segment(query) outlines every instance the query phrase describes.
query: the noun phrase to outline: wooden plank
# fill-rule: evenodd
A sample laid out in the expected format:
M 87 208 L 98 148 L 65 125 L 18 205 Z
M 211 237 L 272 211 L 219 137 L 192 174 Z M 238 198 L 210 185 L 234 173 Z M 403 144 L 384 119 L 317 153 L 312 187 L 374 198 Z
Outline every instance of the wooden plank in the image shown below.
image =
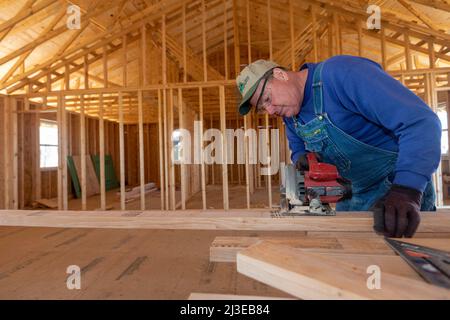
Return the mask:
M 210 261 L 215 262 L 236 262 L 236 257 L 237 253 L 249 247 L 262 241 L 269 241 L 272 243 L 288 245 L 294 248 L 316 253 L 356 254 L 396 255 L 381 237 L 362 238 L 357 235 L 348 234 L 343 236 L 337 235 L 333 237 L 319 237 L 309 236 L 306 232 L 298 237 L 243 237 L 221 236 L 215 238 L 210 247 Z M 450 246 L 450 236 L 446 239 L 406 239 L 405 241 L 442 250 L 448 250 Z
M 191 293 L 188 298 L 188 300 L 294 300 L 289 298 L 273 297 L 258 296 L 242 295 L 222 294 L 212 293 Z
M 83 212 L 75 211 L 71 212 L 55 211 L 38 211 L 6 210 L 0 211 L 0 225 L 27 226 L 113 228 L 136 228 L 214 230 L 231 230 L 306 231 L 343 232 L 367 232 L 375 234 L 372 230 L 373 220 L 370 214 L 358 213 L 343 213 L 333 217 L 273 217 L 270 211 L 261 209 L 255 210 L 231 209 L 227 210 L 186 210 L 182 212 L 172 211 L 108 211 L 87 211 Z M 450 218 L 448 214 L 439 213 L 424 216 L 418 230 L 420 232 L 450 233 Z
M 237 254 L 237 271 L 243 274 L 302 299 L 450 299 L 450 291 L 429 284 L 421 280 L 416 280 L 384 272 L 382 273 L 381 290 L 370 290 L 367 285 L 368 275 L 365 268 L 323 255 L 298 251 L 287 246 L 263 242 Z
M 161 197 L 160 209 L 163 210 L 164 208 L 165 189 L 164 172 L 164 167 L 163 169 L 164 161 L 164 156 L 163 152 L 164 148 L 163 137 L 163 133 L 162 122 L 163 124 L 162 111 L 161 90 L 158 90 L 158 126 L 159 158 L 159 162 L 160 184 L 160 199 Z

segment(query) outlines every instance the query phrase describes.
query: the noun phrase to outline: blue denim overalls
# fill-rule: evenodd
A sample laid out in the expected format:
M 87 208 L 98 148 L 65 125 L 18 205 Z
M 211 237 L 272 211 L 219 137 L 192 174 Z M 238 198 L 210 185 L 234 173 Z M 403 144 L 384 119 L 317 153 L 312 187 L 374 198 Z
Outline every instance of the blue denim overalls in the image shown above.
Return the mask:
M 323 95 L 322 70 L 324 62 L 317 66 L 313 76 L 313 98 L 315 118 L 303 125 L 299 123 L 297 117 L 293 117 L 296 133 L 304 140 L 306 151 L 319 153 L 322 162 L 335 164 L 341 176 L 351 181 L 352 185 L 352 198 L 337 202 L 336 211 L 366 211 L 380 198 L 385 195 L 391 186 L 398 153 L 378 148 L 359 141 L 335 126 L 323 110 Z M 431 180 L 427 185 L 422 198 L 421 211 L 435 211 L 435 193 Z

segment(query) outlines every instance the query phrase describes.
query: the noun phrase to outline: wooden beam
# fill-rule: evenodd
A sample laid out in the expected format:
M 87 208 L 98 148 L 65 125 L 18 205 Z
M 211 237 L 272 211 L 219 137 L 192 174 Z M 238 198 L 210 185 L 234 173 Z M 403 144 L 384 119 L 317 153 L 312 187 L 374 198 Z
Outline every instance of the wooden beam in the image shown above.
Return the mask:
M 163 13 L 168 12 L 191 0 L 167 0 L 163 3 L 161 2 L 133 15 L 130 19 L 129 25 L 114 31 L 108 30 L 95 36 L 72 48 L 66 52 L 61 56 L 53 57 L 45 62 L 37 65 L 9 81 L 4 85 L 0 86 L 0 89 L 10 86 L 19 81 L 25 81 L 25 83 L 38 79 L 50 71 L 41 71 L 47 68 L 50 70 L 56 70 L 66 63 L 69 59 L 72 61 L 109 43 L 116 39 L 121 37 L 139 28 L 143 25 L 160 18 Z M 27 77 L 36 73 L 37 71 L 39 73 L 31 78 L 33 79 L 26 80 Z M 3 60 L 11 57 L 5 57 L 0 60 L 0 64 L 4 63 Z M 57 29 L 59 32 L 62 27 L 54 30 L 56 32 Z M 64 26 L 64 31 L 68 29 Z M 17 84 L 14 89 L 17 90 L 16 86 L 21 84 Z M 82 16 L 82 20 L 86 17 Z M 28 45 L 23 50 L 27 49 Z M 20 51 L 18 55 L 22 54 Z
M 430 7 L 440 10 L 442 10 L 446 12 L 450 12 L 450 3 L 447 1 L 449 0 L 409 0 L 412 2 L 416 3 Z
M 26 3 L 18 13 L 17 15 L 16 15 L 12 18 L 0 24 L 0 32 L 1 32 L 11 27 L 12 27 L 26 19 L 37 13 L 51 5 L 59 2 L 56 0 L 44 0 L 46 1 L 41 1 L 40 3 L 29 8 L 30 3 L 34 2 L 35 1 L 30 2 L 30 1 Z
M 292 217 L 274 216 L 270 209 L 232 209 L 228 210 L 212 210 L 202 211 L 198 210 L 174 211 L 88 211 L 84 212 L 74 211 L 65 212 L 61 211 L 0 210 L 0 226 L 26 226 L 92 228 L 126 228 L 159 229 L 208 230 L 241 230 L 280 231 L 337 232 L 368 232 L 373 234 L 373 219 L 370 212 L 354 212 L 338 213 L 333 217 Z M 448 210 L 441 210 L 437 213 L 422 213 L 422 220 L 417 232 L 450 233 L 450 216 Z
M 397 0 L 398 4 L 399 3 L 414 15 L 418 18 L 426 25 L 433 30 L 439 32 L 438 28 L 434 25 L 430 18 L 423 13 L 420 12 L 405 0 Z

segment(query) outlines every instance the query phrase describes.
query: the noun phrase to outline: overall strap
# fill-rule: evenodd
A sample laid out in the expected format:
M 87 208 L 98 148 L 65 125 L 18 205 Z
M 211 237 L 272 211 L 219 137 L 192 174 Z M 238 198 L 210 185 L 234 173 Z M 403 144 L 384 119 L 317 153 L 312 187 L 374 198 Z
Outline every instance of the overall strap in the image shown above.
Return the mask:
M 313 98 L 314 110 L 316 115 L 321 115 L 323 112 L 323 92 L 322 71 L 323 67 L 325 63 L 326 62 L 321 62 L 323 63 L 318 64 L 314 72 L 313 79 Z

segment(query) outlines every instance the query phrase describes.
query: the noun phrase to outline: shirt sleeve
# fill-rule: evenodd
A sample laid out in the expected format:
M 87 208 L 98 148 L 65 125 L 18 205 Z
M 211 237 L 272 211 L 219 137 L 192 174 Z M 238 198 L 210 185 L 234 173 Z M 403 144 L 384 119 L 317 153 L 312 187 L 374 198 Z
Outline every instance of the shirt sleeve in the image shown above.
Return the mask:
M 304 142 L 297 134 L 295 131 L 294 124 L 292 120 L 292 119 L 283 118 L 284 124 L 285 122 L 286 134 L 289 144 L 289 148 L 291 151 L 291 159 L 292 163 L 296 163 L 298 159 L 301 155 L 306 153 Z
M 388 74 L 377 64 L 367 59 L 355 59 L 345 65 L 345 68 L 340 70 L 344 81 L 332 81 L 335 90 L 343 103 L 344 107 L 363 116 L 368 120 L 390 131 L 395 137 L 398 143 L 398 157 L 396 165 L 394 183 L 417 189 L 423 192 L 427 183 L 438 166 L 440 161 L 441 122 L 437 116 L 419 97 Z

